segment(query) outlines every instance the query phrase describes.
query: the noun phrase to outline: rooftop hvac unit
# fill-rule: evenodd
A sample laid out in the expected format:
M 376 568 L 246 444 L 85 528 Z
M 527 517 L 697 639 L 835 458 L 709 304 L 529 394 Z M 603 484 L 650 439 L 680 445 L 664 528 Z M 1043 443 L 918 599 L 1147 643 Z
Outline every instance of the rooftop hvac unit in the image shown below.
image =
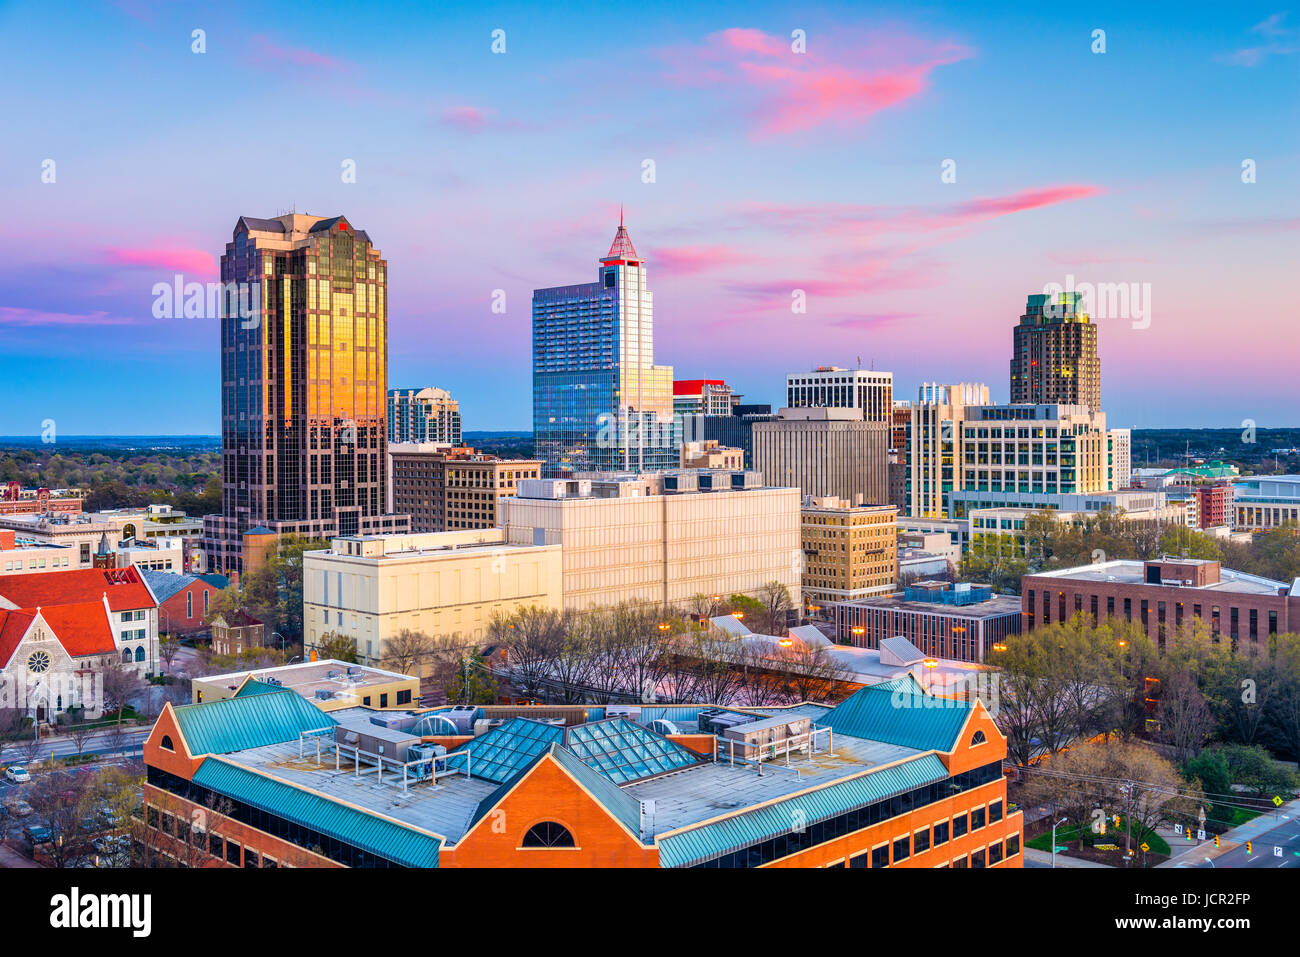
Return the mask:
M 415 732 L 426 736 L 449 735 L 458 735 L 470 733 L 469 727 L 464 730 L 445 713 L 434 713 L 421 716 L 415 728 Z
M 728 729 L 755 721 L 753 717 L 720 710 L 712 714 L 700 713 L 699 722 L 701 732 L 722 736 Z
M 412 729 L 418 720 L 418 716 L 407 713 L 386 713 L 371 716 L 369 720 L 372 725 L 393 730 L 404 731 Z
M 606 707 L 605 712 L 607 718 L 622 717 L 634 721 L 640 720 L 641 712 L 641 707 L 630 705 L 611 705 Z
M 268 676 L 264 679 L 264 683 L 277 686 L 281 686 L 282 684 L 281 680 L 273 676 Z
M 342 677 L 342 672 L 335 670 L 329 670 L 326 674 L 326 678 L 330 680 L 334 680 Z
M 464 734 L 472 732 L 478 711 L 477 707 L 468 705 L 460 705 L 439 713 L 456 727 L 455 733 Z
M 361 668 L 357 666 L 348 666 L 347 671 L 347 676 L 352 677 L 361 676 L 363 672 Z
M 314 693 L 315 699 L 323 701 L 330 700 L 333 696 L 333 692 L 328 689 L 317 689 Z
M 676 735 L 682 733 L 679 729 L 673 722 L 666 719 L 656 719 L 650 723 L 649 729 L 665 736 Z

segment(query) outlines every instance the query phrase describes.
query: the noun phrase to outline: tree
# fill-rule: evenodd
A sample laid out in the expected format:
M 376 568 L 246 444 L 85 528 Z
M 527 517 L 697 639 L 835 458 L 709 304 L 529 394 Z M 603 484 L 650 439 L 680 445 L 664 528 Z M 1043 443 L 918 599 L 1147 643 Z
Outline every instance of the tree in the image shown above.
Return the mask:
M 415 673 L 425 663 L 433 648 L 432 638 L 422 632 L 403 628 L 397 635 L 384 641 L 380 661 L 383 666 L 407 675 Z
M 1158 714 L 1160 726 L 1160 738 L 1172 747 L 1176 761 L 1186 761 L 1201 751 L 1205 741 L 1214 727 L 1214 719 L 1209 707 L 1199 689 L 1195 677 L 1187 672 L 1181 672 L 1162 683 Z
M 166 666 L 169 672 L 172 664 L 180 650 L 181 646 L 179 640 L 170 634 L 160 637 L 158 648 L 160 657 Z
M 760 592 L 759 599 L 763 606 L 763 622 L 766 634 L 781 635 L 785 633 L 788 613 L 792 608 L 792 600 L 788 588 L 780 582 L 773 580 L 764 585 Z
M 994 591 L 1018 594 L 1021 577 L 1030 571 L 1022 546 L 1014 536 L 999 534 L 979 535 L 971 542 L 966 556 L 960 564 L 960 576 L 963 581 L 989 584 Z
M 71 724 L 66 730 L 66 734 L 76 746 L 78 759 L 82 756 L 85 748 L 95 733 L 94 726 L 82 721 Z
M 47 850 L 56 868 L 68 867 L 87 856 L 93 831 L 87 824 L 94 816 L 94 793 L 86 776 L 57 770 L 48 770 L 39 774 L 25 792 L 25 797 L 35 813 L 45 824 L 52 836 Z
M 119 662 L 113 660 L 104 666 L 100 674 L 102 702 L 104 711 L 117 711 L 116 725 L 120 728 L 121 724 L 122 712 L 133 698 L 143 692 L 147 686 L 134 670 L 125 667 Z
M 1276 692 L 1271 701 L 1271 719 L 1291 757 L 1300 760 L 1300 635 L 1285 634 L 1277 636 L 1275 662 Z
M 241 608 L 241 597 L 239 588 L 237 584 L 233 583 L 222 589 L 212 594 L 210 598 L 208 611 L 204 618 L 205 623 L 210 624 L 219 617 L 225 617 Z
M 336 660 L 341 662 L 356 663 L 356 643 L 354 639 L 348 636 L 333 632 L 327 632 L 321 636 L 317 648 L 318 658 L 322 660 Z
M 445 687 L 447 702 L 457 704 L 472 704 L 483 705 L 497 703 L 497 682 L 483 658 L 476 652 L 470 652 L 463 658 L 460 668 L 453 672 L 450 680 Z
M 1227 826 L 1234 818 L 1234 810 L 1230 803 L 1232 792 L 1232 781 L 1226 758 L 1217 750 L 1207 748 L 1184 765 L 1184 775 L 1191 784 L 1205 793 L 1210 805 L 1208 817 Z
M 1276 762 L 1264 747 L 1235 744 L 1229 744 L 1216 749 L 1227 763 L 1229 774 L 1234 785 L 1239 785 L 1256 797 L 1270 799 L 1275 796 L 1284 796 L 1283 800 L 1290 799 L 1296 788 L 1296 775 Z

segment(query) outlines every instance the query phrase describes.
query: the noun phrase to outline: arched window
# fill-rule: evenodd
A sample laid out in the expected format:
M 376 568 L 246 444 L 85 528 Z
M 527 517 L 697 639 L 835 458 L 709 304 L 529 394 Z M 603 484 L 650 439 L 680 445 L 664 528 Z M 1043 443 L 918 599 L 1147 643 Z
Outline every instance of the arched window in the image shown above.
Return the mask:
M 146 659 L 145 651 L 142 645 L 135 650 L 135 661 L 139 663 L 144 662 Z
M 531 827 L 524 836 L 522 846 L 537 848 L 572 848 L 576 846 L 573 836 L 569 830 L 560 824 L 548 821 L 539 823 Z
M 169 735 L 164 735 L 160 742 L 160 747 L 163 749 L 171 752 L 175 751 L 173 742 Z
M 972 747 L 978 745 L 985 743 L 987 739 L 985 733 L 981 730 L 977 730 L 973 736 L 970 743 Z
M 131 649 L 127 648 L 123 650 L 122 655 L 122 659 L 123 663 L 132 663 L 132 654 Z

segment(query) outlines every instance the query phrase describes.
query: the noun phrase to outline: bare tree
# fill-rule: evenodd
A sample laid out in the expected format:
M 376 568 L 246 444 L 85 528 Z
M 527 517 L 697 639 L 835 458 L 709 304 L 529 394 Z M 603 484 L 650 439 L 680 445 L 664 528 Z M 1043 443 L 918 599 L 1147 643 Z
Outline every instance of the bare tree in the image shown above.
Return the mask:
M 1186 672 L 1178 672 L 1162 683 L 1159 708 L 1160 738 L 1173 748 L 1177 760 L 1186 761 L 1199 753 L 1214 727 L 1214 718 L 1209 706 L 1197 685 L 1196 677 Z
M 159 640 L 158 647 L 159 656 L 170 671 L 173 662 L 180 651 L 181 645 L 178 639 L 170 634 L 162 636 Z
M 95 733 L 95 726 L 82 721 L 72 723 L 66 730 L 67 737 L 71 739 L 77 750 L 77 758 L 81 757 L 86 746 L 90 741 Z
M 414 674 L 427 660 L 433 649 L 433 640 L 423 632 L 403 628 L 397 635 L 384 641 L 380 661 L 383 666 L 407 675 Z
M 792 608 L 792 601 L 788 588 L 780 582 L 773 580 L 764 585 L 759 596 L 764 608 L 764 625 L 767 633 L 775 635 L 784 634 L 788 613 Z
M 506 623 L 505 643 L 510 681 L 523 696 L 539 699 L 545 698 L 545 690 L 553 677 L 553 663 L 560 652 L 564 639 L 564 622 L 561 613 L 555 610 L 532 606 L 519 609 Z
M 117 726 L 121 725 L 122 712 L 133 698 L 143 692 L 148 684 L 132 669 L 123 667 L 121 663 L 113 661 L 104 667 L 101 674 L 103 707 L 105 711 L 117 711 Z
M 41 753 L 46 744 L 40 740 L 38 735 L 34 733 L 31 739 L 23 739 L 16 746 L 25 764 L 29 767 L 34 766 L 41 757 Z
M 86 823 L 93 818 L 94 793 L 86 776 L 63 771 L 49 770 L 38 775 L 32 785 L 25 791 L 25 796 L 34 811 L 45 824 L 52 837 L 47 849 L 55 866 L 60 868 L 68 867 L 87 856 L 93 831 Z

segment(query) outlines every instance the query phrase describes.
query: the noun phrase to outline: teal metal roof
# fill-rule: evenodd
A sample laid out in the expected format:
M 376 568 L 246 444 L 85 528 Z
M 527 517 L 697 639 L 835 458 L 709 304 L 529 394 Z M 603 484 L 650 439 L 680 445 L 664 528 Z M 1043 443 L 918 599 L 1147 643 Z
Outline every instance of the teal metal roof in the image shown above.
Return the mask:
M 947 778 L 947 769 L 935 755 L 927 754 L 774 803 L 761 808 L 660 838 L 658 842 L 660 865 L 664 867 L 685 867 L 791 832 L 797 811 L 806 824 L 813 824 L 905 791 Z
M 831 727 L 835 733 L 898 745 L 924 751 L 933 750 L 946 753 L 952 750 L 974 706 L 972 702 L 934 696 L 926 692 L 910 676 L 862 688 L 818 720 L 818 724 Z
M 575 726 L 567 729 L 564 746 L 587 766 L 594 769 L 616 784 L 630 783 L 645 778 L 695 765 L 700 760 L 697 755 L 650 730 L 624 718 L 613 718 Z
M 288 690 L 280 686 L 253 679 L 249 679 L 238 690 L 233 697 L 237 698 L 249 695 L 272 693 Z
M 468 762 L 463 755 L 452 755 L 447 762 L 447 767 L 479 778 L 498 783 L 504 783 L 512 779 L 552 744 L 561 741 L 564 736 L 564 728 L 516 717 L 505 724 L 465 744 L 461 750 L 468 751 L 470 756 Z
M 295 692 L 279 688 L 275 693 L 258 693 L 201 703 L 180 706 L 174 709 L 179 728 L 192 754 L 196 755 L 225 753 L 277 743 L 296 740 L 301 733 L 334 726 L 338 722 Z
M 439 853 L 443 841 L 440 837 L 412 828 L 216 757 L 209 757 L 200 766 L 193 778 L 195 783 L 228 797 L 256 807 L 270 814 L 293 821 L 382 858 L 410 867 L 438 867 Z

